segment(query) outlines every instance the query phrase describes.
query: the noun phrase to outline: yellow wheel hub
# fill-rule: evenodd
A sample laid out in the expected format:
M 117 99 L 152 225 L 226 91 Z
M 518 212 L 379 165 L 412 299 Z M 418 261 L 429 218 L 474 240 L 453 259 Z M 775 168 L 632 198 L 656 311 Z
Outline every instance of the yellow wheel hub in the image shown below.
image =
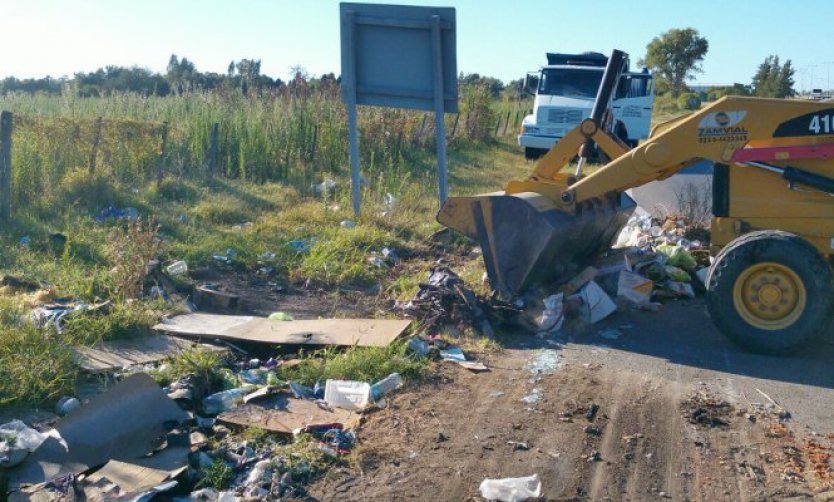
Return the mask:
M 797 321 L 806 307 L 806 289 L 800 278 L 790 267 L 774 262 L 762 262 L 751 266 L 741 273 L 734 284 L 733 299 L 735 309 L 743 319 L 754 327 L 767 330 L 775 330 L 787 328 Z

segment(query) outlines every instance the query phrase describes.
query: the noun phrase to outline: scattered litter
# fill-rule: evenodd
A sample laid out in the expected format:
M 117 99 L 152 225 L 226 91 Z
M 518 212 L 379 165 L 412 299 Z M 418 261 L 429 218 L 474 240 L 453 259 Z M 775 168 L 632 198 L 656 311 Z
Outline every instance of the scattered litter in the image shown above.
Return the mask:
M 403 381 L 401 377 L 398 373 L 394 373 L 370 386 L 370 396 L 372 402 L 378 402 L 382 397 L 403 386 Z
M 337 185 L 336 181 L 330 178 L 326 178 L 323 182 L 319 184 L 313 185 L 313 188 L 316 194 L 326 194 L 331 192 L 335 189 Z
M 467 287 L 457 274 L 447 267 L 441 266 L 430 269 L 427 283 L 421 284 L 420 289 L 412 300 L 404 302 L 397 302 L 395 308 L 409 316 L 418 319 L 428 329 L 439 324 L 448 324 L 473 326 L 488 338 L 494 338 L 494 332 L 487 314 L 510 313 L 518 313 L 519 309 L 497 301 L 486 302 L 479 299 L 472 290 Z
M 218 290 L 215 285 L 207 284 L 202 284 L 195 287 L 194 298 L 194 302 L 199 308 L 208 310 L 217 309 L 234 310 L 238 308 L 239 304 L 239 295 L 232 293 Z
M 583 317 L 590 323 L 595 323 L 600 321 L 615 312 L 617 309 L 616 305 L 595 281 L 590 281 L 579 292 L 582 302 L 581 312 Z
M 340 222 L 340 224 L 341 228 L 346 229 L 353 229 L 356 227 L 356 223 L 354 221 L 350 220 L 344 220 Z
M 174 276 L 184 274 L 188 272 L 188 266 L 186 262 L 181 260 L 179 260 L 172 263 L 166 267 L 166 272 L 170 275 Z
M 109 219 L 119 219 L 136 220 L 138 217 L 138 209 L 131 207 L 121 209 L 110 206 L 99 213 L 95 218 L 97 222 L 101 223 Z
M 677 267 L 687 270 L 694 270 L 697 266 L 697 262 L 690 252 L 686 250 L 683 246 L 679 245 L 661 244 L 656 247 L 656 251 L 666 257 L 666 265 Z
M 366 408 L 370 402 L 370 392 L 371 386 L 367 382 L 340 380 L 328 380 L 326 382 L 324 400 L 329 406 L 349 410 L 360 410 Z
M 534 404 L 540 402 L 542 399 L 542 389 L 538 388 L 531 389 L 531 393 L 525 396 L 521 399 L 524 403 L 529 404 Z
M 390 262 L 395 263 L 399 262 L 400 258 L 395 250 L 387 247 L 382 248 L 382 254 L 384 258 Z
M 416 337 L 411 337 L 408 342 L 408 349 L 413 352 L 419 355 L 424 356 L 429 355 L 431 348 L 428 342 L 420 338 Z
M 544 374 L 551 374 L 558 368 L 559 362 L 559 352 L 554 349 L 542 349 L 526 363 L 525 367 L 528 372 L 535 375 Z
M 312 248 L 315 243 L 315 239 L 297 239 L 288 242 L 287 246 L 294 250 L 297 254 L 301 254 L 309 252 Z
M 513 450 L 529 450 L 529 445 L 527 442 L 523 442 L 515 441 L 509 440 L 511 441 L 507 441 L 507 444 L 513 447 Z
M 226 390 L 212 394 L 203 399 L 202 406 L 204 412 L 211 415 L 220 413 L 227 410 L 235 408 L 244 402 L 244 397 L 256 388 L 253 384 L 248 384 L 241 387 Z
M 285 391 L 271 394 L 251 401 L 233 409 L 218 414 L 217 421 L 221 423 L 246 427 L 256 427 L 272 432 L 284 434 L 292 434 L 306 427 L 325 425 L 329 429 L 336 425 L 342 425 L 350 427 L 358 423 L 359 415 L 349 410 L 334 408 L 326 409 L 321 407 L 316 401 L 296 398 Z
M 608 328 L 603 330 L 598 333 L 599 336 L 608 340 L 617 340 L 622 334 L 618 329 Z
M 154 450 L 159 438 L 164 438 L 171 427 L 186 421 L 189 417 L 175 402 L 169 399 L 165 393 L 149 375 L 138 372 L 113 386 L 58 422 L 53 430 L 48 433 L 49 438 L 17 468 L 8 471 L 10 489 L 14 490 L 23 485 L 39 484 L 70 474 L 77 474 L 112 460 L 136 463 Z M 148 461 L 166 452 L 170 447 L 151 457 L 147 457 Z
M 57 401 L 56 408 L 56 413 L 60 416 L 64 416 L 79 408 L 81 405 L 80 401 L 77 398 L 69 396 L 64 396 Z
M 446 361 L 457 362 L 462 362 L 466 361 L 465 355 L 462 349 L 458 347 L 451 347 L 440 351 L 441 358 Z
M 666 274 L 673 280 L 675 281 L 687 283 L 691 281 L 691 278 L 688 272 L 687 272 L 681 268 L 675 266 L 667 265 L 665 269 Z
M 543 301 L 545 308 L 539 321 L 539 327 L 542 332 L 557 332 L 561 329 L 564 319 L 563 293 L 559 293 L 545 298 Z
M 480 485 L 479 490 L 482 497 L 488 500 L 495 500 L 503 502 L 521 502 L 530 498 L 540 497 L 542 485 L 538 473 L 527 477 L 495 479 L 484 479 Z
M 15 467 L 25 460 L 28 455 L 36 450 L 47 440 L 49 436 L 29 427 L 23 422 L 19 420 L 13 420 L 13 421 L 0 425 L 0 467 L 7 468 Z
M 643 305 L 650 302 L 653 288 L 653 281 L 633 272 L 625 271 L 621 271 L 618 276 L 617 291 L 617 296 L 637 305 Z
M 90 347 L 78 346 L 73 348 L 82 369 L 88 372 L 97 373 L 119 370 L 119 369 L 161 361 L 175 354 L 196 348 L 203 351 L 220 352 L 226 352 L 226 348 L 214 345 L 204 344 L 165 335 L 148 335 L 139 337 L 102 341 Z
M 561 288 L 566 295 L 571 295 L 583 288 L 587 284 L 591 282 L 597 276 L 598 270 L 593 267 L 587 267 Z
M 212 314 L 192 313 L 163 320 L 152 328 L 181 336 L 190 336 L 200 338 L 209 337 L 234 341 L 289 345 L 308 345 L 371 346 L 381 347 L 388 346 L 406 330 L 411 322 L 407 320 L 352 319 L 334 319 L 300 320 L 276 322 L 263 317 L 218 315 Z
M 381 257 L 374 255 L 373 256 L 369 256 L 367 259 L 368 262 L 375 267 L 380 268 L 389 268 L 388 264 Z
M 293 321 L 294 317 L 288 313 L 282 312 L 274 312 L 268 316 L 268 320 L 279 321 Z
M 31 242 L 31 237 L 27 235 L 28 236 L 24 236 L 19 239 L 18 244 L 25 247 L 29 246 Z

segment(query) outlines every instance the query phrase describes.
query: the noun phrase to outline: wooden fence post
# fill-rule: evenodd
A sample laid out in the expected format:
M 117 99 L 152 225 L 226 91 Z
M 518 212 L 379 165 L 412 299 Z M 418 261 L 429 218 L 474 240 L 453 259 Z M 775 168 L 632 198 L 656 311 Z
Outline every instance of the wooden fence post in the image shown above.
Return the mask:
M 215 175 L 217 167 L 218 147 L 219 123 L 214 123 L 211 130 L 209 154 L 208 157 L 208 173 L 209 177 L 213 177 Z
M 457 113 L 454 120 L 452 128 L 451 127 L 450 139 L 453 139 L 455 136 L 460 116 L 460 113 Z
M 160 186 L 163 179 L 165 163 L 167 155 L 168 129 L 168 121 L 162 123 L 162 141 L 157 173 L 157 187 Z
M 502 130 L 502 136 L 506 136 L 508 127 L 509 125 L 509 121 L 511 113 L 511 111 L 508 111 L 506 117 L 504 127 Z
M 98 117 L 95 124 L 93 144 L 90 158 L 89 163 L 89 174 L 93 175 L 95 171 L 97 157 L 97 153 L 100 141 L 102 125 L 102 117 Z
M 0 220 L 8 220 L 11 216 L 11 206 L 12 152 L 13 113 L 4 110 L 0 114 Z
M 317 145 L 318 125 L 314 125 L 313 131 L 312 142 L 310 151 L 309 156 L 309 161 L 314 164 L 315 161 Z

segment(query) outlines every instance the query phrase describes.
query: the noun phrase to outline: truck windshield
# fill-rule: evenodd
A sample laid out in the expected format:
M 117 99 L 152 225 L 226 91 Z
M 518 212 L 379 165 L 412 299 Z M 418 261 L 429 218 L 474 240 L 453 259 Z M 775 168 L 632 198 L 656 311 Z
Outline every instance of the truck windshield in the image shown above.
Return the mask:
M 551 68 L 542 70 L 538 91 L 538 94 L 547 95 L 557 95 L 562 96 L 595 99 L 604 72 L 597 70 L 590 70 L 566 68 Z

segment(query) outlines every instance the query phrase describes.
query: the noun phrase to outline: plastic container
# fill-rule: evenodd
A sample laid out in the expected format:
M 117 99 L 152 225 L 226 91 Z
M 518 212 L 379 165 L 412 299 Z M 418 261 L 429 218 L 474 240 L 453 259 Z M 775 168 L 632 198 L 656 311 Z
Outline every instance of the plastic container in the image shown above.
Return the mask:
M 188 272 L 188 267 L 186 261 L 179 260 L 172 263 L 165 268 L 168 274 L 173 276 L 176 275 L 180 275 Z
M 325 395 L 324 399 L 327 404 L 333 407 L 337 407 L 349 410 L 357 410 L 365 408 L 369 404 L 370 398 L 370 386 L 367 382 L 336 380 L 327 380 L 325 388 Z
M 398 373 L 392 373 L 392 374 L 376 383 L 370 387 L 370 392 L 371 400 L 375 402 L 388 393 L 399 388 L 403 385 L 403 381 L 401 377 Z

